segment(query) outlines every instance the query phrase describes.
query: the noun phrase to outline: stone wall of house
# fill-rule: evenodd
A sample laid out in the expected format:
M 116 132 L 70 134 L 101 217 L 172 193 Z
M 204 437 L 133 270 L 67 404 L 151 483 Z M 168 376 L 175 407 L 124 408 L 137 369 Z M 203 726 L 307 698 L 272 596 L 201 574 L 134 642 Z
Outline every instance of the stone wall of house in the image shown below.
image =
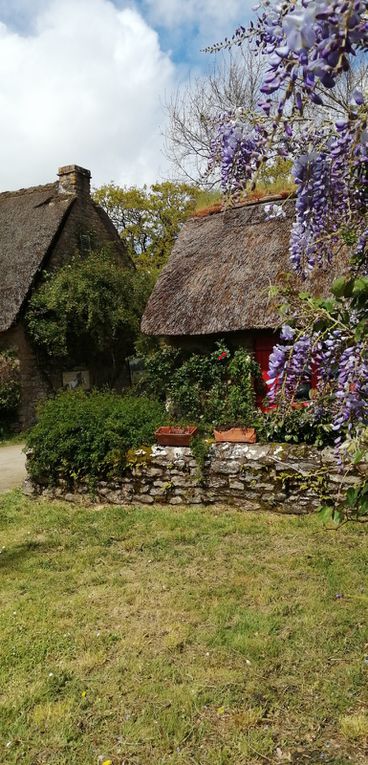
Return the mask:
M 326 496 L 344 490 L 358 481 L 363 468 L 356 469 L 355 475 L 344 476 L 340 471 L 335 456 L 331 450 L 320 451 L 304 445 L 268 444 L 264 445 L 228 444 L 212 444 L 202 472 L 189 448 L 165 447 L 155 446 L 151 449 L 136 450 L 129 453 L 129 464 L 123 476 L 108 482 L 102 481 L 98 483 L 93 498 L 93 502 L 119 505 L 140 504 L 163 504 L 178 505 L 219 503 L 223 505 L 235 505 L 245 510 L 271 510 L 279 512 L 303 514 L 315 511 Z M 63 482 L 53 488 L 33 484 L 29 479 L 26 483 L 26 493 L 78 502 L 91 502 L 90 492 L 86 485 L 78 484 L 72 489 Z
M 22 319 L 17 324 L 4 333 L 0 335 L 0 350 L 12 349 L 16 352 L 20 362 L 20 371 L 21 399 L 18 412 L 18 420 L 15 428 L 23 430 L 28 428 L 33 422 L 35 411 L 35 407 L 37 403 L 51 394 L 52 390 L 52 385 L 46 374 L 39 365 L 35 351 L 28 339 Z
M 82 196 L 75 200 L 68 214 L 62 230 L 55 243 L 49 258 L 45 265 L 46 269 L 56 270 L 69 261 L 76 252 L 86 252 L 106 246 L 113 249 L 116 253 L 120 260 L 124 259 L 125 265 L 133 267 L 128 256 L 124 256 L 124 249 L 119 241 L 111 223 L 104 220 L 101 216 L 91 198 Z

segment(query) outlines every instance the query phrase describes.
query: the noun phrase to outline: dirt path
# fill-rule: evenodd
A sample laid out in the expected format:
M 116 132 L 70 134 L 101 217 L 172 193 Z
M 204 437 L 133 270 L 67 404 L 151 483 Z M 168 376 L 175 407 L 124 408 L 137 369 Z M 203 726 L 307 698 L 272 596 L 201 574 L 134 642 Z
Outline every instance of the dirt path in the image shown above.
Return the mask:
M 21 485 L 26 476 L 25 463 L 25 455 L 23 452 L 24 444 L 13 445 L 0 447 L 0 493 L 17 487 Z

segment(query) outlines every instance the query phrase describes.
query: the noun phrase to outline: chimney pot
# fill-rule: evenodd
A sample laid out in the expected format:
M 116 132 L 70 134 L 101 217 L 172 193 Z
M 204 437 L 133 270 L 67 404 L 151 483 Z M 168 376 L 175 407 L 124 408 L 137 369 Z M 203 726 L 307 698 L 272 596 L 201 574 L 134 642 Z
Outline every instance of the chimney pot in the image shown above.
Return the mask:
M 72 194 L 81 198 L 90 198 L 90 188 L 91 174 L 89 170 L 76 165 L 61 166 L 58 171 L 59 183 L 59 193 Z

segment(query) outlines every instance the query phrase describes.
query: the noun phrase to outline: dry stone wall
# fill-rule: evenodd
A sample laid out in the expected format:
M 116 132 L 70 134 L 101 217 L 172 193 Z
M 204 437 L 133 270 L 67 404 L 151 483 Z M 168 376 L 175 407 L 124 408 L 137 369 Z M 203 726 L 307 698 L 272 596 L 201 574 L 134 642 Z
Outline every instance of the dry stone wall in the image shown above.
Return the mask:
M 286 513 L 303 514 L 316 511 L 324 497 L 344 489 L 360 480 L 358 467 L 355 475 L 344 476 L 340 471 L 335 456 L 331 450 L 320 451 L 310 446 L 278 444 L 254 445 L 224 443 L 211 446 L 204 467 L 200 470 L 190 448 L 164 447 L 155 446 L 151 449 L 143 449 L 128 453 L 130 461 L 124 475 L 115 480 L 98 482 L 93 495 L 94 502 L 119 505 L 138 504 L 163 504 L 178 505 L 219 503 L 223 505 L 235 505 L 245 510 L 271 510 Z M 78 502 L 90 501 L 90 490 L 86 485 L 78 484 L 71 490 L 63 481 L 52 489 L 26 481 L 26 493 Z

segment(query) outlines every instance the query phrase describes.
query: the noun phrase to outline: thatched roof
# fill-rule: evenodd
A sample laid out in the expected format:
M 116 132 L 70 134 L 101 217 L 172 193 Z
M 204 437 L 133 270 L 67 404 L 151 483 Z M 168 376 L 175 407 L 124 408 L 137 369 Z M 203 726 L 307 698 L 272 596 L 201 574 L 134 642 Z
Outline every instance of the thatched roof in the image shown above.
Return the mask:
M 0 193 L 0 332 L 8 329 L 15 320 L 32 283 L 36 273 L 41 266 L 56 236 L 63 221 L 75 199 L 71 194 L 59 194 L 57 183 L 11 192 Z
M 283 274 L 291 270 L 289 258 L 289 242 L 291 225 L 294 217 L 294 201 L 288 201 L 283 204 L 287 218 L 266 220 L 264 201 L 236 207 L 202 217 L 193 217 L 184 225 L 168 262 L 161 274 L 150 298 L 142 322 L 142 331 L 148 335 L 174 336 L 213 334 L 252 329 L 271 329 L 279 325 L 277 313 L 268 298 L 269 287 L 278 282 Z M 319 272 L 312 287 L 314 293 L 324 293 L 332 280 L 331 272 Z

